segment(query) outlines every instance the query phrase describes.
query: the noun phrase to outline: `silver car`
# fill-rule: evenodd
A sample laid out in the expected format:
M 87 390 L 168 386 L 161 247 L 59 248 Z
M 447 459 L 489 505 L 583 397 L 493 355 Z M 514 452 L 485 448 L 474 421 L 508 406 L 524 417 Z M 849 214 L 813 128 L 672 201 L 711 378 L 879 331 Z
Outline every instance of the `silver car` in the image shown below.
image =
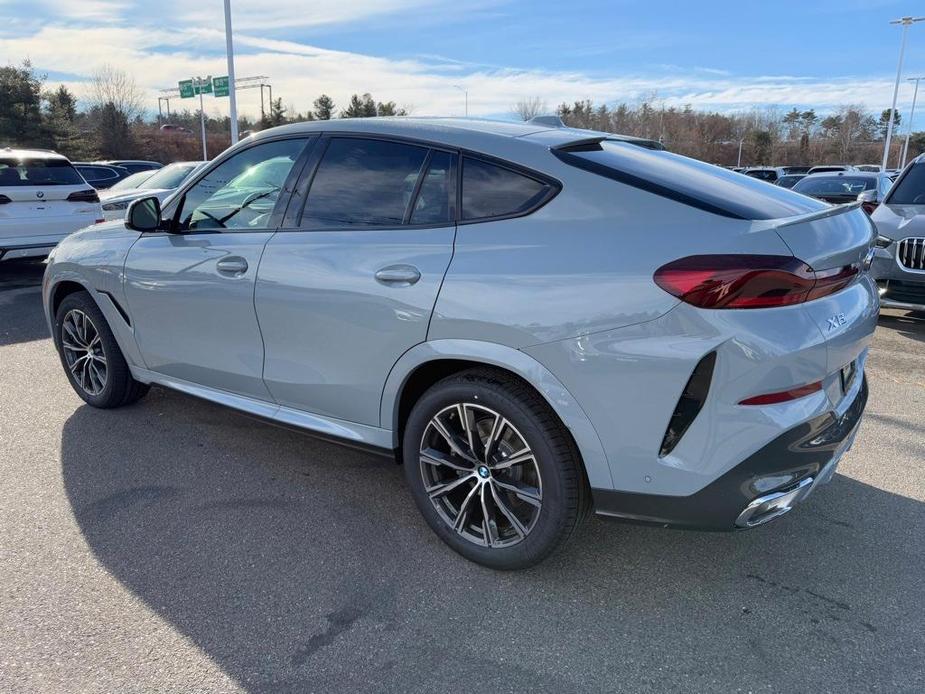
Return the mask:
M 396 456 L 403 465 L 412 497 L 433 531 L 457 552 L 486 566 L 507 569 L 531 566 L 565 544 L 589 513 L 660 525 L 720 529 L 750 528 L 779 517 L 828 479 L 854 438 L 866 401 L 865 361 L 878 314 L 877 290 L 866 269 L 874 239 L 871 223 L 857 203 L 835 206 L 617 136 L 548 124 L 443 119 L 379 118 L 296 124 L 262 132 L 232 147 L 189 181 L 162 207 L 154 197 L 133 202 L 125 221 L 102 224 L 71 236 L 51 255 L 44 283 L 45 310 L 65 372 L 77 393 L 95 408 L 128 405 L 155 383 L 329 438 Z
M 872 267 L 872 274 L 878 284 L 882 307 L 925 311 L 925 156 L 920 156 L 909 165 L 901 176 L 893 185 L 883 202 L 874 212 L 872 217 L 878 232 L 876 255 Z

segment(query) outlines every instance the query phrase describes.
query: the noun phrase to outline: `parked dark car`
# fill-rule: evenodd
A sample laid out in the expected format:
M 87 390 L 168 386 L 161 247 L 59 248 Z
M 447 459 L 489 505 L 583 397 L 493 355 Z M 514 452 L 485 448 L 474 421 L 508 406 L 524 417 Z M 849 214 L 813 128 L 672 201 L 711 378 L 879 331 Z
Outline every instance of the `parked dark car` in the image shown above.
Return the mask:
M 751 167 L 746 169 L 745 169 L 743 173 L 748 176 L 771 183 L 775 183 L 781 176 L 786 175 L 782 167 Z
M 131 175 L 132 172 L 123 167 L 117 165 L 83 162 L 75 162 L 74 166 L 88 184 L 98 190 L 106 189 Z
M 888 175 L 881 173 L 872 173 L 857 171 L 843 171 L 839 172 L 812 174 L 805 177 L 793 186 L 794 191 L 835 204 L 841 204 L 861 200 L 863 209 L 871 215 L 890 189 L 892 182 Z
M 795 184 L 806 177 L 806 173 L 798 173 L 794 174 L 786 174 L 778 178 L 776 182 L 777 185 L 786 188 L 793 188 Z
M 111 160 L 109 161 L 96 162 L 101 164 L 121 167 L 125 169 L 131 174 L 142 171 L 160 169 L 164 165 L 158 162 L 143 160 Z
M 919 156 L 900 176 L 872 217 L 878 233 L 874 257 L 871 267 L 871 274 L 877 282 L 882 307 L 925 311 L 925 156 Z

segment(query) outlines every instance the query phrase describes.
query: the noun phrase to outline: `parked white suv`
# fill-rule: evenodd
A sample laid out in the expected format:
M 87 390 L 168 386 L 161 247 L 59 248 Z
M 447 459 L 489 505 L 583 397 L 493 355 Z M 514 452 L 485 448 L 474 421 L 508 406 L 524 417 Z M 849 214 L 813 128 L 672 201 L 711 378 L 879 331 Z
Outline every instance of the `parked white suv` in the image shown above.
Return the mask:
M 49 151 L 0 148 L 0 260 L 47 255 L 55 245 L 69 234 L 91 224 L 103 221 L 103 214 L 97 192 L 87 183 L 66 157 Z

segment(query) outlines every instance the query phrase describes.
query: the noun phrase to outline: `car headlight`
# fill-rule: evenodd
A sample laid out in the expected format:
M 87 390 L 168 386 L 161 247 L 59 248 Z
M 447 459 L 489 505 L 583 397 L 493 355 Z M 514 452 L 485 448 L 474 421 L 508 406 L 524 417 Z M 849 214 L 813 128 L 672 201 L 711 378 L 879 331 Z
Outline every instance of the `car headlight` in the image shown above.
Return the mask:
M 126 200 L 125 202 L 118 202 L 103 204 L 101 208 L 105 211 L 117 211 L 126 210 L 129 204 Z

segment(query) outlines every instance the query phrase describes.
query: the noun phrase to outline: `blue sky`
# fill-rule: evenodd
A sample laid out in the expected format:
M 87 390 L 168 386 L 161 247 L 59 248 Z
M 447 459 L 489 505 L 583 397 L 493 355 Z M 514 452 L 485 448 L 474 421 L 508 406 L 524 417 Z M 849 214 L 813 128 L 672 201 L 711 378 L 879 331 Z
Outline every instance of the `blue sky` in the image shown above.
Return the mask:
M 889 105 L 901 31 L 888 20 L 925 9 L 918 3 L 887 0 L 737 1 L 668 2 L 508 0 L 233 0 L 239 76 L 267 74 L 286 105 L 304 111 L 321 91 L 343 105 L 351 93 L 369 91 L 380 100 L 393 100 L 419 114 L 459 115 L 463 109 L 460 85 L 469 90 L 471 114 L 505 116 L 518 99 L 540 96 L 551 108 L 562 101 L 589 98 L 610 103 L 652 98 L 665 103 L 726 111 L 773 106 L 833 110 L 842 104 L 862 104 L 878 112 Z M 130 72 L 145 91 L 150 109 L 156 107 L 156 91 L 192 74 L 224 74 L 222 0 L 0 0 L 0 63 L 16 63 L 27 57 L 53 81 L 65 81 L 79 93 L 86 93 L 86 78 L 106 62 Z M 925 22 L 910 29 L 905 75 L 925 74 Z M 253 113 L 260 109 L 256 92 L 241 92 L 242 111 Z M 904 85 L 899 103 L 911 102 L 911 87 Z M 226 102 L 213 99 L 208 109 L 222 113 Z

